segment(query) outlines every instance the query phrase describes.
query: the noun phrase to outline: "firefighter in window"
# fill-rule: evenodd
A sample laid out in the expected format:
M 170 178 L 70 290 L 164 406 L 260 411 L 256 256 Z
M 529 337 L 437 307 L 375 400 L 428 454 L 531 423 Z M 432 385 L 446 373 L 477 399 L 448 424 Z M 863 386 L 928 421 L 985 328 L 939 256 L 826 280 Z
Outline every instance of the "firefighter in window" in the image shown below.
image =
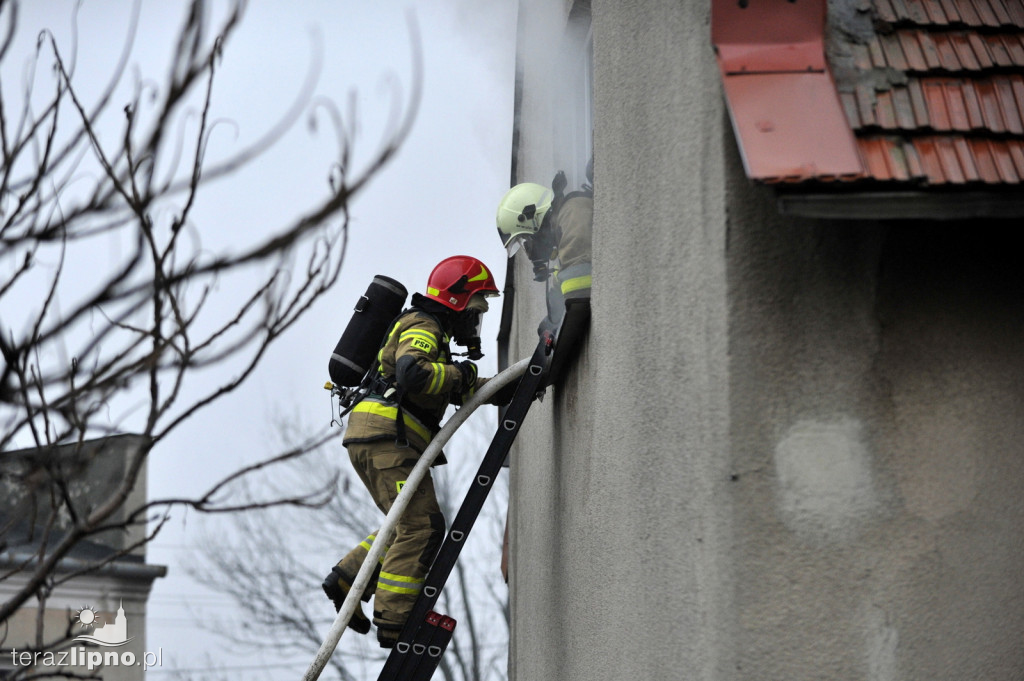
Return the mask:
M 547 315 L 538 327 L 539 335 L 549 333 L 556 337 L 556 354 L 550 374 L 550 381 L 557 378 L 560 366 L 572 353 L 589 323 L 592 270 L 593 194 L 593 162 L 592 158 L 586 168 L 587 181 L 580 190 L 565 194 L 566 180 L 564 172 L 557 172 L 550 188 L 530 182 L 515 185 L 503 196 L 497 211 L 498 232 L 511 258 L 522 248 L 532 262 L 536 281 L 547 282 Z

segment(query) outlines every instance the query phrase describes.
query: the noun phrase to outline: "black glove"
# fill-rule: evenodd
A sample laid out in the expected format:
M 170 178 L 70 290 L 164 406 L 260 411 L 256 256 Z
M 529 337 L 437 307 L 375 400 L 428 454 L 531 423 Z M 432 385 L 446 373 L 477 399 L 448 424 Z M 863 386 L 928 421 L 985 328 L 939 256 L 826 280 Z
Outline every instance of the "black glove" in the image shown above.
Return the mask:
M 472 361 L 464 360 L 453 363 L 460 372 L 462 376 L 462 391 L 467 391 L 473 388 L 476 384 L 478 372 L 476 364 Z
M 555 337 L 559 328 L 559 324 L 552 320 L 550 316 L 545 316 L 538 326 L 537 331 L 539 337 L 543 337 L 545 334 L 549 334 L 553 337 Z
M 567 179 L 563 170 L 558 170 L 552 181 L 552 189 L 555 196 L 557 197 L 562 195 L 567 185 Z

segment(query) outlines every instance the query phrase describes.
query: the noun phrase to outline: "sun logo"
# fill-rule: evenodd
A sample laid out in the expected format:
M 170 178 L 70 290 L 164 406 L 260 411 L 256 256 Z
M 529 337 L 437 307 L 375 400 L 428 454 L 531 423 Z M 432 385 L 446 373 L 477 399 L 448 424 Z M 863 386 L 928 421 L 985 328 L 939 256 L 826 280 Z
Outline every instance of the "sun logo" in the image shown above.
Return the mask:
M 85 628 L 97 625 L 100 622 L 97 614 L 90 606 L 85 606 L 76 614 L 76 618 L 82 627 Z

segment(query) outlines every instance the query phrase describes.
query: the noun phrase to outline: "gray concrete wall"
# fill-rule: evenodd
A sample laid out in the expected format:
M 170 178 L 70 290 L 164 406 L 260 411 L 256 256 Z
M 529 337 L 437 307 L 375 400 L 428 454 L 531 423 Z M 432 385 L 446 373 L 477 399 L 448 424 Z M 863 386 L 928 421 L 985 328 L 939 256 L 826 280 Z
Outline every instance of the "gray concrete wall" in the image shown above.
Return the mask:
M 882 680 L 1024 679 L 1024 280 L 1009 223 L 876 223 L 795 219 L 778 215 L 771 190 L 746 181 L 725 112 L 708 36 L 706 3 L 650 2 L 637 5 L 594 0 L 596 217 L 591 337 L 565 384 L 531 412 L 512 456 L 511 502 L 512 679 L 863 679 Z M 516 357 L 533 348 L 541 290 L 518 262 Z
M 724 171 L 721 152 L 724 118 L 707 37 L 707 10 L 696 3 L 654 2 L 638 7 L 595 2 L 595 238 L 592 330 L 587 347 L 561 391 L 554 391 L 528 418 L 512 460 L 511 557 L 512 629 L 511 671 L 513 679 L 713 678 L 724 610 L 715 608 L 727 599 L 730 507 L 718 499 L 727 492 L 727 370 Z M 535 341 L 536 319 L 520 319 L 520 357 Z M 516 297 L 527 315 L 535 304 L 524 300 L 530 280 L 520 265 Z M 529 96 L 524 78 L 524 109 Z
M 732 567 L 733 648 L 736 678 L 839 679 L 1019 679 L 1024 677 L 1024 580 L 1019 579 L 1024 552 L 1024 446 L 1024 389 L 1020 381 L 1024 362 L 1023 277 L 1010 244 L 1009 225 L 970 223 L 871 224 L 765 218 L 761 193 L 737 182 L 730 198 L 729 257 L 729 450 L 734 543 L 727 554 Z

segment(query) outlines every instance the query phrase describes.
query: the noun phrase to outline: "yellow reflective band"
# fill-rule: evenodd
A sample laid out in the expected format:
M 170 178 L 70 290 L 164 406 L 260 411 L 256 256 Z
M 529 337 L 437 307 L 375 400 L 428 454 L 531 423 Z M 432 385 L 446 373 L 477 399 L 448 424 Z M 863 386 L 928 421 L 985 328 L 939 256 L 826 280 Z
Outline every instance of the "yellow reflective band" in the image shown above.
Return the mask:
M 567 280 L 561 283 L 561 291 L 563 295 L 586 288 L 591 288 L 592 284 L 592 275 L 584 275 L 586 276 L 575 277 Z
M 400 336 L 399 342 L 404 343 L 411 340 L 412 346 L 421 349 L 429 353 L 435 351 L 437 346 L 437 339 L 435 335 L 429 332 L 417 329 L 404 331 Z
M 422 587 L 424 580 L 405 576 L 388 573 L 382 571 L 379 576 L 377 585 L 378 589 L 382 589 L 396 593 L 409 594 L 418 594 Z
M 375 415 L 397 421 L 397 407 L 384 405 L 369 399 L 364 399 L 355 406 L 352 411 L 354 413 L 360 412 Z M 405 426 L 421 437 L 424 441 L 429 441 L 432 436 L 429 430 L 411 418 L 408 414 L 404 414 L 404 418 Z
M 438 338 L 432 333 L 422 329 L 410 329 L 402 332 L 400 336 L 400 342 L 405 342 L 408 338 L 417 336 L 425 338 L 433 344 L 436 344 Z
M 401 493 L 402 488 L 403 488 L 406 483 L 406 481 L 402 480 L 404 481 L 397 481 L 396 484 L 396 489 L 398 493 Z
M 470 282 L 486 280 L 489 275 L 485 267 L 481 265 L 481 270 L 479 274 L 467 280 Z
M 391 581 L 413 585 L 416 584 L 422 584 L 425 580 L 421 578 L 410 577 L 391 573 L 381 572 L 379 578 Z
M 420 591 L 420 587 L 412 588 L 395 586 L 378 580 L 377 588 L 383 590 L 401 594 L 417 595 Z
M 372 535 L 364 542 L 359 542 L 359 548 L 366 549 L 368 553 L 373 546 L 375 541 L 377 541 L 377 535 Z M 392 547 L 384 546 L 384 551 L 376 561 L 382 564 L 384 563 L 384 558 L 387 554 L 387 550 Z
M 379 351 L 377 356 L 378 370 L 381 375 L 386 373 L 384 369 L 382 360 L 385 347 L 389 344 L 394 334 L 399 328 L 399 322 L 396 322 L 388 333 L 387 341 L 382 346 Z
M 427 287 L 426 291 L 428 295 L 437 296 L 439 296 L 440 291 L 438 289 L 430 287 Z
M 427 394 L 439 394 L 443 384 L 443 380 L 445 376 L 445 365 L 442 363 L 431 363 L 433 374 L 430 384 L 426 390 Z
M 375 541 L 376 537 L 375 535 L 370 535 L 367 539 L 359 544 L 359 546 L 368 552 L 371 550 L 373 542 Z M 385 547 L 382 554 L 377 561 L 383 564 L 386 553 L 387 554 L 389 547 Z

